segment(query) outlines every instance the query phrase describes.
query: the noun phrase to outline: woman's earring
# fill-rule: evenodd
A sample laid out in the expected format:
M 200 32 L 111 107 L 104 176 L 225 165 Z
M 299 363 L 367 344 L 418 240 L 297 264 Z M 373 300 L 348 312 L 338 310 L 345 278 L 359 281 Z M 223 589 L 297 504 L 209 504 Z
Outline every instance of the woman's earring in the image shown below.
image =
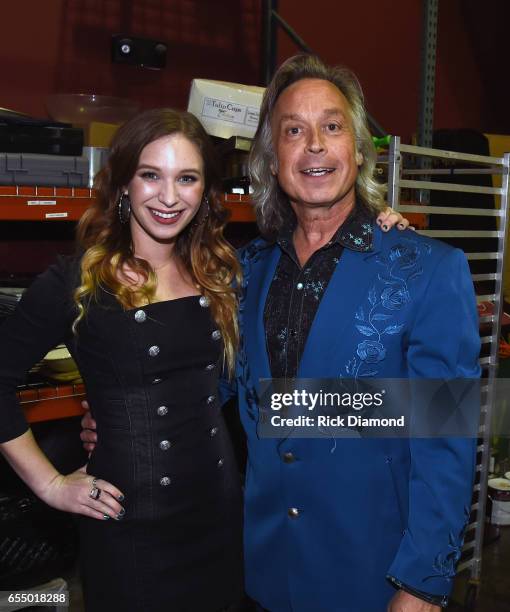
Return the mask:
M 208 197 L 204 196 L 202 203 L 193 223 L 193 230 L 205 223 L 209 215 L 210 208 L 209 203 Z
M 121 194 L 118 204 L 118 214 L 121 224 L 124 224 L 128 222 L 130 217 L 131 211 L 131 202 L 128 194 Z

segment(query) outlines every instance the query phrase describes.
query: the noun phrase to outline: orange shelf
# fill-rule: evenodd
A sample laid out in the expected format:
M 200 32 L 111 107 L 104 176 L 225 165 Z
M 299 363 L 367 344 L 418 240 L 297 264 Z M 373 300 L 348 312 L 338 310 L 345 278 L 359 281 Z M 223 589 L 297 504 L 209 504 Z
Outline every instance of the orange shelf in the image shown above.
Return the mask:
M 0 219 L 16 221 L 77 221 L 93 201 L 93 193 L 91 189 L 82 188 L 14 186 L 0 186 Z
M 0 186 L 0 220 L 17 221 L 78 221 L 87 208 L 92 204 L 94 197 L 93 189 L 76 188 L 15 186 Z M 249 196 L 233 194 L 225 194 L 223 201 L 224 205 L 231 211 L 231 222 L 253 222 L 255 218 Z
M 249 195 L 231 194 L 224 194 L 223 199 L 223 203 L 226 208 L 230 210 L 231 214 L 230 222 L 255 222 L 255 216 L 250 196 Z
M 79 416 L 84 413 L 80 403 L 85 395 L 85 388 L 83 384 L 65 385 L 43 387 L 31 389 L 24 389 L 18 392 L 18 397 L 25 412 L 25 415 L 29 423 L 53 420 L 75 416 Z

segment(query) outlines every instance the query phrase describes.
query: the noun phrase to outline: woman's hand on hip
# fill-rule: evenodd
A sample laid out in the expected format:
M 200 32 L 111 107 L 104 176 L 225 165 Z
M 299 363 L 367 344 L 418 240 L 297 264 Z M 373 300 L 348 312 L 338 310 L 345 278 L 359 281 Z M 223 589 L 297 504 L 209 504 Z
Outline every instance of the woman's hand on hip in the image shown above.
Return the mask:
M 106 480 L 96 478 L 86 473 L 86 465 L 74 472 L 67 475 L 57 474 L 39 495 L 49 505 L 60 510 L 80 514 L 101 520 L 107 520 L 111 518 L 118 520 L 122 519 L 125 513 L 124 507 L 118 502 L 123 501 L 124 497 L 121 491 Z

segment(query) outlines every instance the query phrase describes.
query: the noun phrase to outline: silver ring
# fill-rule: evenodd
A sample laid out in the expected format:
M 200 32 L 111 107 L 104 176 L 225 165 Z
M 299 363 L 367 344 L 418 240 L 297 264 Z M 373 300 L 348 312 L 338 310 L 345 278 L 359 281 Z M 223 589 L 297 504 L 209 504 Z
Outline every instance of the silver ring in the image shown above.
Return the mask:
M 98 500 L 101 494 L 101 489 L 98 489 L 100 488 L 93 486 L 95 487 L 92 487 L 89 493 L 89 496 L 91 499 Z

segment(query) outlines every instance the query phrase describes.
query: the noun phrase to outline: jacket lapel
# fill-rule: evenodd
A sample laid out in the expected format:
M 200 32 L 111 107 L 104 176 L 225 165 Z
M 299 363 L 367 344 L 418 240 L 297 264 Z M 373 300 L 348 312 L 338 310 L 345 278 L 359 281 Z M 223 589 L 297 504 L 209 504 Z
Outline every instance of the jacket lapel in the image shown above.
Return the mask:
M 354 316 L 357 309 L 367 296 L 378 271 L 374 262 L 380 250 L 382 234 L 377 226 L 374 231 L 373 248 L 370 252 L 360 252 L 345 248 L 323 296 L 309 333 L 298 371 L 298 378 L 336 378 L 347 373 L 342 370 L 344 362 L 342 358 L 344 351 L 350 347 L 348 341 L 352 337 L 355 320 Z

